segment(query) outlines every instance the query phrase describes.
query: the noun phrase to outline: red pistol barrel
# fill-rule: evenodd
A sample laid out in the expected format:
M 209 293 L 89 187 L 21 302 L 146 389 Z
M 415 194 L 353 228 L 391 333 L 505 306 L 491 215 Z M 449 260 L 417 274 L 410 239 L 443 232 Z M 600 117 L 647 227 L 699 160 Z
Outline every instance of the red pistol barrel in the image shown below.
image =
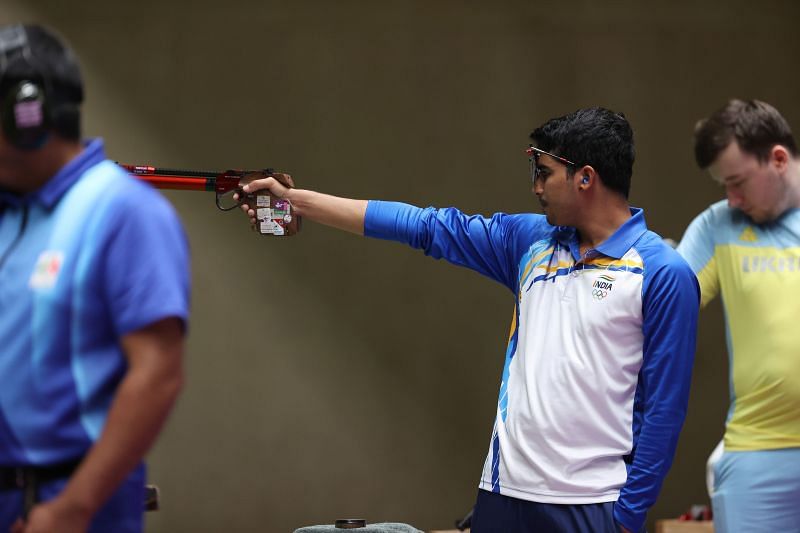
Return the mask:
M 219 173 L 188 170 L 170 169 L 148 166 L 119 164 L 120 166 L 141 180 L 149 182 L 155 187 L 160 189 L 214 191 L 215 187 L 216 179 Z

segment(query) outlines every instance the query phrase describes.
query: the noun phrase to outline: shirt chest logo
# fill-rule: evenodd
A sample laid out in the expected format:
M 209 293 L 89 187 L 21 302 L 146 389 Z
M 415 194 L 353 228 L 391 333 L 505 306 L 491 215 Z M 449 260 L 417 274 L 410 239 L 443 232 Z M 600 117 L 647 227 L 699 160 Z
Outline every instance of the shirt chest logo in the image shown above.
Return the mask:
M 739 241 L 750 242 L 757 242 L 758 238 L 754 230 L 748 225 L 742 232 L 739 236 Z
M 611 292 L 615 279 L 613 276 L 606 274 L 600 274 L 592 285 L 591 293 L 593 298 L 599 301 L 605 299 Z
M 63 264 L 64 256 L 63 252 L 59 251 L 43 251 L 39 256 L 36 263 L 28 283 L 29 287 L 36 290 L 47 289 L 54 287 L 56 283 Z

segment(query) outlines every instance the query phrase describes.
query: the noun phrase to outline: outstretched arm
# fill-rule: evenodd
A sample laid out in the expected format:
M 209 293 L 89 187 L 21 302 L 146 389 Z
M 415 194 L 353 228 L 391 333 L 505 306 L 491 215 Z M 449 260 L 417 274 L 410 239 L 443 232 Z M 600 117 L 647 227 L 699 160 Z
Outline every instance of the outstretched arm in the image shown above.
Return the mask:
M 399 202 L 357 200 L 337 197 L 308 190 L 296 189 L 290 175 L 276 173 L 269 177 L 252 181 L 242 188 L 247 194 L 266 189 L 271 195 L 291 201 L 294 213 L 320 223 L 360 235 L 399 242 L 421 250 L 427 255 L 437 259 L 442 258 L 453 264 L 469 268 L 500 282 L 515 292 L 517 283 L 517 263 L 531 243 L 531 239 L 546 237 L 552 229 L 541 215 L 507 215 L 499 212 L 489 218 L 478 215 L 467 215 L 454 208 L 422 208 Z M 254 210 L 246 203 L 241 207 L 249 216 L 253 225 L 257 223 Z
M 276 174 L 272 177 L 255 180 L 244 186 L 243 190 L 247 193 L 252 193 L 259 190 L 266 189 L 273 195 L 290 201 L 296 214 L 319 223 L 360 235 L 364 235 L 364 223 L 367 204 L 367 200 L 357 200 L 333 196 L 309 190 L 290 188 L 293 184 L 290 176 L 286 174 Z M 251 219 L 251 223 L 255 224 L 255 211 L 247 204 L 243 204 L 242 208 Z

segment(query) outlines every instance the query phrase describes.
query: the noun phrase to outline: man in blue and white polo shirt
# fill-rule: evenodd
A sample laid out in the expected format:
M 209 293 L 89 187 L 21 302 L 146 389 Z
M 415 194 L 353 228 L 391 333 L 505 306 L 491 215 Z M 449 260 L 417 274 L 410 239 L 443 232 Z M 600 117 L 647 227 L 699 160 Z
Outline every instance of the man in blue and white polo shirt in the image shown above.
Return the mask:
M 273 194 L 290 200 L 299 215 L 341 229 L 378 238 L 395 240 L 423 250 L 427 255 L 475 270 L 505 285 L 514 295 L 515 310 L 506 351 L 495 424 L 472 521 L 473 533 L 641 531 L 670 466 L 687 408 L 700 293 L 694 274 L 681 257 L 645 226 L 643 210 L 630 207 L 627 201 L 634 159 L 633 133 L 624 115 L 593 107 L 551 120 L 530 134 L 534 144 L 529 150 L 534 191 L 546 215 L 498 213 L 490 217 L 468 216 L 455 209 L 420 208 L 401 203 L 345 199 L 281 185 L 289 182 L 287 175 L 252 182 L 245 190 L 269 189 Z M 253 222 L 254 212 L 244 205 Z
M 102 141 L 80 142 L 80 107 L 84 89 L 75 55 L 52 33 L 38 26 L 0 26 L 0 327 L 0 531 L 29 532 L 142 532 L 143 524 L 145 470 L 141 463 L 175 400 L 182 384 L 182 356 L 189 297 L 188 249 L 183 231 L 169 203 L 149 186 L 129 176 L 105 156 Z

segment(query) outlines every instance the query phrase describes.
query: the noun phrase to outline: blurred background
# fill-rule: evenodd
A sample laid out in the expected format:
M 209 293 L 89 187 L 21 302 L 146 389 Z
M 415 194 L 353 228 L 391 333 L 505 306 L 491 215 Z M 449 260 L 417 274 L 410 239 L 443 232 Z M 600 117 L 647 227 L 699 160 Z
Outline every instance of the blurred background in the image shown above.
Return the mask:
M 1 0 L 0 21 L 46 23 L 66 37 L 81 58 L 87 87 L 85 135 L 104 137 L 110 157 L 120 162 L 199 169 L 272 167 L 290 172 L 299 186 L 345 196 L 399 200 L 421 205 L 453 206 L 478 213 L 538 211 L 523 152 L 531 129 L 548 119 L 594 104 L 625 112 L 635 129 L 637 148 L 631 201 L 646 210 L 649 227 L 677 240 L 693 217 L 724 194 L 692 161 L 692 126 L 732 97 L 759 98 L 774 105 L 800 130 L 799 3 L 794 1 L 466 1 L 216 1 L 58 2 L 54 0 Z M 150 481 L 162 487 L 162 510 L 147 515 L 148 532 L 284 532 L 345 517 L 410 523 L 421 529 L 446 528 L 471 508 L 490 437 L 514 295 L 492 281 L 391 243 L 360 238 L 308 223 L 296 238 L 257 237 L 241 214 L 217 212 L 212 192 L 166 192 L 184 222 L 192 247 L 194 287 L 186 390 L 149 459 Z M 692 503 L 706 503 L 705 459 L 721 436 L 727 405 L 727 364 L 721 308 L 717 302 L 702 313 L 690 410 L 673 467 L 648 521 L 682 514 Z

